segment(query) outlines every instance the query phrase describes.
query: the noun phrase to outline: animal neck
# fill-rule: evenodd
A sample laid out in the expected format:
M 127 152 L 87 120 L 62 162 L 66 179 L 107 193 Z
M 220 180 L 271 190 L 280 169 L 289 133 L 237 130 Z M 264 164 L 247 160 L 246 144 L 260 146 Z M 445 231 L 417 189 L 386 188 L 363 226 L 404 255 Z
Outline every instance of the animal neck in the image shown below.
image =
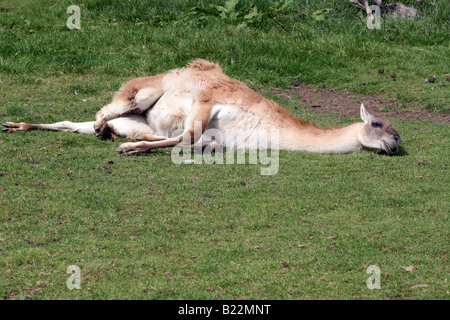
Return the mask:
M 364 123 L 355 123 L 345 127 L 335 128 L 321 128 L 306 122 L 300 122 L 298 125 L 293 127 L 280 129 L 279 136 L 280 134 L 280 150 L 294 150 L 318 153 L 346 153 L 358 151 L 363 149 L 362 145 L 359 139 Z

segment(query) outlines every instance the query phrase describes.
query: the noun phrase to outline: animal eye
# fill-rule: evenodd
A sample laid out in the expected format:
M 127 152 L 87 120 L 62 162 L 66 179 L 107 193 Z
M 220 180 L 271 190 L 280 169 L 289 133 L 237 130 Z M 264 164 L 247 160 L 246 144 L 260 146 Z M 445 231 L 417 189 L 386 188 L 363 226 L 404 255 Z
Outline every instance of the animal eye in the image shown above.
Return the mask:
M 373 121 L 372 120 L 371 125 L 372 127 L 377 128 L 381 128 L 383 126 L 381 122 Z

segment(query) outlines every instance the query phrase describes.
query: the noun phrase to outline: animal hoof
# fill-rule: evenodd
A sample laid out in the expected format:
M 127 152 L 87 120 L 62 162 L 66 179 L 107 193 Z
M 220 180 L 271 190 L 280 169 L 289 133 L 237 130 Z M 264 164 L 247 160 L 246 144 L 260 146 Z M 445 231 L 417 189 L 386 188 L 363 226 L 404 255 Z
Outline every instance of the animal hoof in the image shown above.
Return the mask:
M 120 147 L 116 149 L 116 151 L 118 154 L 119 155 L 124 155 L 125 151 L 125 149 Z
M 11 124 L 13 123 L 7 122 L 3 122 L 0 124 L 6 128 L 3 128 L 2 131 L 5 132 L 13 132 L 16 130 L 12 129 L 15 127 Z
M 117 152 L 119 156 L 126 156 L 137 153 L 140 153 L 140 150 L 138 149 L 127 149 L 119 147 L 116 151 Z
M 125 144 L 121 144 L 116 150 L 119 156 L 125 155 L 127 156 L 132 154 L 139 153 L 143 152 L 138 146 L 133 143 L 123 143 Z
M 97 124 L 97 122 L 94 126 L 95 133 L 97 137 L 101 137 L 102 141 L 103 140 L 111 139 L 112 135 L 112 131 L 110 127 L 108 126 L 107 122 L 102 122 L 101 124 Z

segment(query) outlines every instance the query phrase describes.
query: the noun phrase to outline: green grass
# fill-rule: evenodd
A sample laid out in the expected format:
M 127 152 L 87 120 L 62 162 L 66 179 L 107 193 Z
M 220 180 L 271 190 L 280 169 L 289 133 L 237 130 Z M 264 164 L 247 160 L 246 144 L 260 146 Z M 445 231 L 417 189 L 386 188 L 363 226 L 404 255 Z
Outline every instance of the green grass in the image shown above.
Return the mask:
M 391 157 L 364 152 L 345 155 L 327 155 L 281 152 L 278 175 L 260 176 L 261 165 L 173 165 L 167 149 L 133 157 L 117 157 L 114 150 L 122 140 L 105 142 L 90 136 L 57 132 L 0 134 L 0 295 L 9 299 L 249 299 L 448 299 L 449 193 L 448 181 L 449 125 L 393 119 L 393 123 L 404 140 L 399 156 Z M 227 74 L 248 84 L 256 90 L 292 86 L 293 78 L 310 85 L 322 84 L 368 95 L 386 93 L 404 108 L 449 112 L 449 86 L 441 86 L 449 74 L 448 1 L 432 1 L 420 7 L 424 15 L 415 21 L 385 21 L 383 30 L 367 30 L 357 10 L 344 1 L 304 1 L 295 1 L 284 16 L 260 25 L 241 28 L 215 17 L 178 21 L 194 6 L 207 6 L 203 1 L 81 1 L 81 30 L 66 31 L 67 8 L 72 1 L 3 1 L 0 5 L 0 113 L 2 121 L 51 122 L 65 120 L 90 121 L 125 80 L 182 66 L 197 56 L 219 62 Z M 332 119 L 301 108 L 294 109 L 295 102 L 268 95 L 287 107 L 294 114 L 322 125 L 347 125 L 355 119 Z M 366 267 L 377 264 L 381 270 L 381 290 L 368 290 Z M 81 267 L 82 290 L 67 290 L 68 265 Z M 331 7 L 328 21 L 313 21 L 312 12 Z M 229 64 L 232 46 L 236 45 L 235 65 Z M 435 85 L 423 82 L 430 75 L 438 76 Z M 262 10 L 274 2 L 261 1 L 256 4 Z M 153 17 L 173 15 L 167 22 Z M 416 267 L 411 273 L 400 268 L 406 266 Z M 397 82 L 388 77 L 396 72 Z M 425 288 L 410 288 L 423 283 Z

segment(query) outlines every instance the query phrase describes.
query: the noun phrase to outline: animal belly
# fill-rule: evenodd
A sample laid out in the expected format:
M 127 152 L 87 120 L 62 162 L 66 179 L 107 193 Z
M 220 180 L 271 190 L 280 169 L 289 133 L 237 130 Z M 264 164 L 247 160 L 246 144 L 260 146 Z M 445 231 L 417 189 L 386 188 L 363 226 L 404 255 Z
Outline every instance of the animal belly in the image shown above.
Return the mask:
M 204 135 L 206 140 L 215 140 L 220 143 L 223 147 L 230 150 L 253 150 L 258 149 L 261 145 L 261 141 L 265 139 L 267 135 L 263 125 L 264 119 L 237 106 L 225 105 L 218 105 L 213 107 L 211 114 L 210 121 Z
M 193 100 L 190 98 L 186 98 L 168 99 L 163 96 L 147 113 L 147 120 L 157 135 L 169 137 L 180 134 L 184 127 L 184 125 L 187 114 L 189 114 L 192 107 Z

